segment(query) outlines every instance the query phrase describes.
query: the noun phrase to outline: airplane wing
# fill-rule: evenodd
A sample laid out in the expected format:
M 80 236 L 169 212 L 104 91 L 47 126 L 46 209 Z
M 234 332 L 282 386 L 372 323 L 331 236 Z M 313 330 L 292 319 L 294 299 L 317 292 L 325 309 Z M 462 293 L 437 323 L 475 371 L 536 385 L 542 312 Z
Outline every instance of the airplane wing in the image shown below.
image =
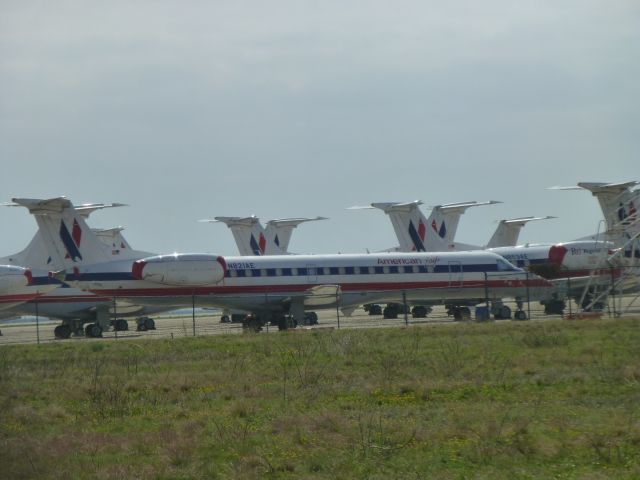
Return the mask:
M 305 307 L 325 307 L 336 303 L 336 301 L 340 299 L 341 290 L 339 285 L 326 284 L 324 285 L 318 285 L 310 288 L 304 293 L 303 302 Z

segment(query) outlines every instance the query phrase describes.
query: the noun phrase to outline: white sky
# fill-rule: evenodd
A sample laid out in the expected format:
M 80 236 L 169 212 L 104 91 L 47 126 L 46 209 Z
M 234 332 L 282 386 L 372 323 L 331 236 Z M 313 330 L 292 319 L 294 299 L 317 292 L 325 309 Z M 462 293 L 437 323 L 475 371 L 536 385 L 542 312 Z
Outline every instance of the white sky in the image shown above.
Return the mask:
M 485 244 L 499 219 L 530 215 L 556 215 L 560 219 L 528 225 L 520 238 L 525 242 L 569 240 L 596 231 L 600 215 L 597 203 L 587 192 L 545 191 L 545 187 L 588 181 L 640 180 L 640 3 L 635 0 L 374 1 L 73 1 L 0 0 L 0 181 L 4 198 L 66 196 L 75 202 L 126 202 L 131 207 L 95 213 L 90 224 L 101 227 L 122 225 L 132 246 L 149 251 L 207 251 L 229 255 L 237 252 L 230 232 L 222 225 L 200 224 L 195 220 L 220 215 L 257 215 L 264 219 L 323 215 L 331 220 L 301 225 L 294 234 L 290 249 L 302 253 L 358 252 L 383 249 L 397 244 L 389 220 L 378 211 L 349 211 L 344 208 L 379 201 L 423 200 L 426 205 L 474 200 L 503 200 L 504 204 L 470 210 L 460 223 L 457 241 Z M 25 209 L 0 209 L 3 230 L 1 256 L 23 249 L 36 228 Z

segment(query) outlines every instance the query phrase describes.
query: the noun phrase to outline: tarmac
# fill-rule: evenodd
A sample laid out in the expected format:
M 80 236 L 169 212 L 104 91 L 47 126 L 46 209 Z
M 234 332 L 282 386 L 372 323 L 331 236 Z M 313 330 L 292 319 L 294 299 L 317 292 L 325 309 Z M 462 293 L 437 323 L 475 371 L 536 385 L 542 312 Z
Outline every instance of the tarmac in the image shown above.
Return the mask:
M 241 323 L 220 323 L 220 314 L 200 310 L 191 314 L 185 314 L 183 309 L 179 314 L 166 314 L 154 317 L 156 329 L 143 332 L 136 331 L 136 321 L 129 321 L 130 330 L 117 332 L 112 330 L 103 333 L 103 338 L 88 338 L 84 336 L 74 336 L 65 340 L 55 339 L 54 329 L 60 322 L 47 319 L 41 321 L 24 324 L 0 324 L 0 345 L 68 342 L 105 341 L 116 341 L 136 339 L 173 338 L 207 335 L 243 334 Z M 319 324 L 312 326 L 300 326 L 291 330 L 300 332 L 319 329 L 337 329 L 405 327 L 415 325 L 442 324 L 452 324 L 461 323 L 448 316 L 444 306 L 436 306 L 426 318 L 413 318 L 411 314 L 401 314 L 395 319 L 385 319 L 380 315 L 370 315 L 362 309 L 356 310 L 350 317 L 334 309 L 317 311 Z M 631 297 L 621 303 L 618 311 L 605 311 L 600 314 L 581 316 L 576 314 L 577 310 L 574 305 L 571 315 L 567 308 L 565 318 L 569 321 L 598 317 L 605 318 L 619 316 L 619 311 L 624 316 L 640 315 L 640 306 Z M 531 314 L 529 320 L 498 320 L 497 323 L 506 322 L 540 321 L 563 318 L 558 315 L 545 315 L 541 305 L 532 303 L 524 306 L 524 311 Z M 260 334 L 279 332 L 276 326 L 265 326 Z M 472 318 L 464 321 L 475 321 L 471 307 Z M 515 312 L 515 305 L 510 306 Z

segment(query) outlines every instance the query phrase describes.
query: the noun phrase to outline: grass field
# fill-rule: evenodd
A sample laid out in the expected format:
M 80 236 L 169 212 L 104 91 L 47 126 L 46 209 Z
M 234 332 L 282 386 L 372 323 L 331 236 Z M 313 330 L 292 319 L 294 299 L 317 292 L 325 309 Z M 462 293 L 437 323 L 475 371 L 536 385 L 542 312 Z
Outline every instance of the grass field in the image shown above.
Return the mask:
M 274 334 L 229 335 L 140 341 L 66 343 L 0 347 L 0 476 L 4 478 L 394 478 L 411 479 L 434 478 L 574 478 L 578 479 L 640 478 L 640 319 L 604 320 L 472 323 L 364 330 L 323 330 Z

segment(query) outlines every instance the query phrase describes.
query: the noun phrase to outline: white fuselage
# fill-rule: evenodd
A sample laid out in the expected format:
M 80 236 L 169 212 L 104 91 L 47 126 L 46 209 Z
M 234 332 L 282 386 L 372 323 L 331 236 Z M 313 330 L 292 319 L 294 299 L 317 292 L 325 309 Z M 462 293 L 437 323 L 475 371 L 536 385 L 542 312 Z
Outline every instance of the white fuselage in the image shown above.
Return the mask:
M 453 299 L 520 297 L 542 298 L 551 286 L 545 280 L 515 267 L 496 254 L 488 252 L 448 252 L 444 253 L 406 253 L 237 257 L 223 257 L 227 268 L 220 280 L 210 285 L 187 285 L 190 265 L 179 260 L 167 268 L 172 278 L 182 277 L 181 285 L 161 280 L 154 269 L 153 281 L 145 280 L 145 270 L 150 265 L 157 265 L 158 256 L 142 259 L 136 275 L 132 275 L 133 262 L 112 262 L 76 268 L 75 273 L 68 275 L 67 280 L 98 295 L 129 300 L 138 304 L 183 306 L 188 305 L 214 306 L 250 310 L 284 310 L 286 305 L 297 302 L 313 308 L 347 307 L 371 302 L 400 301 L 404 295 L 407 300 L 430 299 L 434 302 Z

